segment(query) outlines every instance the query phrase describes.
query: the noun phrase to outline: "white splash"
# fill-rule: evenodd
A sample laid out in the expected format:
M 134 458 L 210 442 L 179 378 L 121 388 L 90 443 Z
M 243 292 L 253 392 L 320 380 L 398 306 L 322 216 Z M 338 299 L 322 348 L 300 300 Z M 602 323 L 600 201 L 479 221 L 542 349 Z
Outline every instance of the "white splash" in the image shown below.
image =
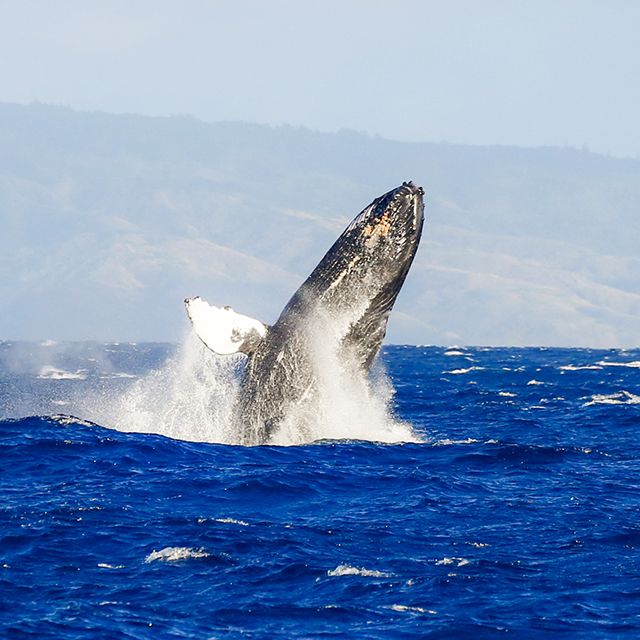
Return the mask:
M 124 393 L 107 390 L 78 401 L 79 406 L 71 411 L 101 425 L 128 432 L 155 433 L 182 440 L 230 444 L 239 444 L 242 426 L 234 423 L 234 405 L 240 386 L 241 374 L 245 355 L 218 356 L 205 347 L 194 332 L 190 332 L 175 353 L 162 367 L 135 381 Z M 409 425 L 394 418 L 389 409 L 394 390 L 383 370 L 379 369 L 370 377 L 341 362 L 325 327 L 314 343 L 314 373 L 318 382 L 312 411 L 301 405 L 292 410 L 268 443 L 276 445 L 298 445 L 326 439 L 365 440 L 390 443 L 421 441 Z
M 433 615 L 437 615 L 437 610 L 427 609 L 422 607 L 397 604 L 393 604 L 386 607 L 384 607 L 397 612 L 424 613 L 428 613 Z
M 420 441 L 409 425 L 393 417 L 389 408 L 395 390 L 380 364 L 369 377 L 339 351 L 338 346 L 345 332 L 340 322 L 334 316 L 331 321 L 308 329 L 309 346 L 312 356 L 313 373 L 317 384 L 313 398 L 308 402 L 302 402 L 290 410 L 279 428 L 272 436 L 269 444 L 284 445 L 295 445 L 321 440 L 363 440 L 387 443 L 414 442 Z
M 331 577 L 338 577 L 354 575 L 366 577 L 391 577 L 391 574 L 376 570 L 367 569 L 363 567 L 359 568 L 348 564 L 342 564 L 333 569 L 328 571 L 327 575 Z
M 443 439 L 433 442 L 431 446 L 448 446 L 464 444 L 466 445 L 479 443 L 481 441 L 468 437 L 470 438 L 454 440 L 456 439 Z
M 559 366 L 559 370 L 564 371 L 571 371 L 592 370 L 601 370 L 603 366 L 597 365 L 577 365 L 569 364 L 567 365 Z
M 123 431 L 145 433 L 155 433 L 182 440 L 216 442 L 233 442 L 231 427 L 231 413 L 237 388 L 237 371 L 239 356 L 217 356 L 207 349 L 194 334 L 190 333 L 178 350 L 160 369 L 153 371 L 135 382 L 120 396 L 109 390 L 86 399 L 79 411 L 97 423 Z
M 584 407 L 596 405 L 635 405 L 640 404 L 640 396 L 636 395 L 624 390 L 608 395 L 593 395 L 590 400 L 582 405 Z
M 167 547 L 158 551 L 154 551 L 145 558 L 145 563 L 150 563 L 156 561 L 169 562 L 173 562 L 196 558 L 205 558 L 211 555 L 201 548 L 197 549 L 184 547 Z
M 216 518 L 215 521 L 220 523 L 227 524 L 234 524 L 239 526 L 248 527 L 249 523 L 245 521 L 227 517 L 223 518 Z
M 621 362 L 603 361 L 599 361 L 597 364 L 604 367 L 621 367 L 636 368 L 640 368 L 640 361 Z
M 457 567 L 461 567 L 470 564 L 470 560 L 460 557 L 445 557 L 440 560 L 436 560 L 435 564 L 439 566 L 445 566 L 454 565 Z
M 47 365 L 42 367 L 37 377 L 41 379 L 64 380 L 82 380 L 86 379 L 86 370 L 80 369 L 75 372 L 70 372 Z
M 449 371 L 443 372 L 446 374 L 459 375 L 463 375 L 469 373 L 473 371 L 477 371 L 484 370 L 484 367 L 473 366 L 472 367 L 466 368 L 462 368 L 456 369 Z

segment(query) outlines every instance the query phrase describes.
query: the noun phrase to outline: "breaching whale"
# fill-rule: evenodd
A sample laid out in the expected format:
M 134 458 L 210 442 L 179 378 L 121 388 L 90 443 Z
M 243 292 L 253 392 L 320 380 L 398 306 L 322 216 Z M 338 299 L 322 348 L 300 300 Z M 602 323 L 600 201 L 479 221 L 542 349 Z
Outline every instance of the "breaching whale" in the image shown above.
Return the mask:
M 378 352 L 385 334 L 389 315 L 416 253 L 423 225 L 423 189 L 410 182 L 405 183 L 377 198 L 352 221 L 286 305 L 275 324 L 268 326 L 259 321 L 235 312 L 231 307 L 217 308 L 198 297 L 185 299 L 186 309 L 195 331 L 204 344 L 217 354 L 241 353 L 248 356 L 235 408 L 235 417 L 241 431 L 237 436 L 241 444 L 266 444 L 287 417 L 304 415 L 304 411 L 313 411 L 317 387 L 314 345 L 325 339 L 330 340 L 345 366 L 368 371 Z

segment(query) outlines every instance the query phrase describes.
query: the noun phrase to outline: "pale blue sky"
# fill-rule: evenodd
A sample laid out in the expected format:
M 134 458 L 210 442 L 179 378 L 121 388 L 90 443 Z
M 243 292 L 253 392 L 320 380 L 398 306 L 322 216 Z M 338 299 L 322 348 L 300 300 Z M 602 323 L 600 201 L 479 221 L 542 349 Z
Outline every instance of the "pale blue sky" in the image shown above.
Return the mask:
M 83 109 L 156 115 L 189 114 L 208 121 L 237 120 L 276 124 L 288 123 L 328 131 L 348 128 L 403 140 L 491 144 L 588 146 L 592 150 L 617 155 L 640 156 L 640 3 L 633 0 L 566 0 L 388 1 L 184 0 L 68 1 L 0 0 L 0 101 L 25 103 L 35 100 Z

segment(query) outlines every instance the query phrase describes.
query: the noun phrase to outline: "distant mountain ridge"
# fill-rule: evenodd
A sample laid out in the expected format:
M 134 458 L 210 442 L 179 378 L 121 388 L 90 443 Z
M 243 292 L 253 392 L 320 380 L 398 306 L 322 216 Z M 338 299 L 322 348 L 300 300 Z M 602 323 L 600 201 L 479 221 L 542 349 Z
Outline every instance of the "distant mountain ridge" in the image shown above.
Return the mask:
M 0 339 L 64 339 L 175 340 L 187 325 L 181 299 L 197 294 L 271 323 L 350 218 L 374 197 L 409 178 L 424 186 L 427 194 L 426 222 L 422 245 L 389 325 L 388 342 L 407 343 L 622 347 L 640 344 L 640 160 L 611 158 L 576 149 L 476 147 L 438 143 L 400 143 L 346 131 L 328 135 L 304 129 L 236 123 L 207 124 L 188 117 L 161 118 L 76 112 L 60 106 L 0 104 Z

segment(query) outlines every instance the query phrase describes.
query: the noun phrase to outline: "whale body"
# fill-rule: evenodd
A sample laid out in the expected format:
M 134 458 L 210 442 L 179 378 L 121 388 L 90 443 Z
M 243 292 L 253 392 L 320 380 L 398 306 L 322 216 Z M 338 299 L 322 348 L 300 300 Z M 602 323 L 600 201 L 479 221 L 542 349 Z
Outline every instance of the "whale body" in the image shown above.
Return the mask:
M 368 371 L 380 349 L 390 313 L 417 251 L 424 220 L 424 190 L 410 181 L 375 199 L 352 221 L 283 309 L 277 321 L 271 326 L 236 312 L 229 307 L 212 307 L 199 297 L 185 299 L 187 312 L 197 334 L 207 347 L 219 354 L 243 353 L 247 359 L 235 408 L 235 417 L 240 429 L 238 439 L 241 444 L 253 445 L 267 443 L 284 421 L 294 415 L 300 419 L 308 411 L 314 412 L 318 392 L 316 359 L 318 343 L 328 345 L 355 374 Z

